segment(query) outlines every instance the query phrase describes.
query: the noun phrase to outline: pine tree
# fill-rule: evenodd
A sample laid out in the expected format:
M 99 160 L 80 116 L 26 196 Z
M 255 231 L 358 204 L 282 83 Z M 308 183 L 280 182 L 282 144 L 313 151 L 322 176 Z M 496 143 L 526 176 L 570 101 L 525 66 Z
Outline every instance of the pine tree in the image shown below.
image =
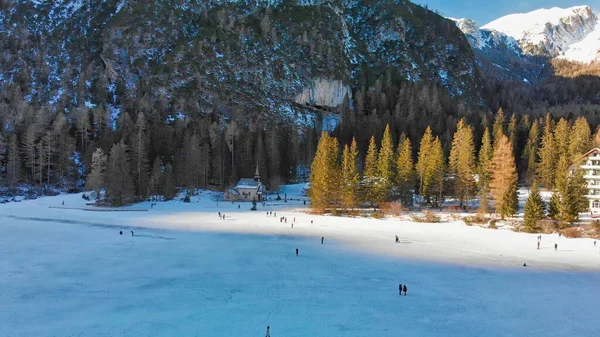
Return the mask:
M 532 124 L 530 129 L 529 134 L 525 148 L 523 152 L 523 159 L 526 167 L 525 180 L 529 186 L 536 178 L 536 166 L 538 161 L 539 141 L 539 126 L 538 122 L 534 120 Z
M 591 136 L 591 130 L 588 121 L 584 116 L 577 118 L 572 127 L 572 131 L 570 135 L 569 153 L 571 156 L 571 161 L 573 162 L 577 160 L 584 154 L 590 150 L 592 145 Z
M 391 189 L 393 185 L 394 175 L 394 151 L 391 133 L 389 125 L 387 125 L 384 132 L 378 157 L 377 164 L 377 175 L 378 179 L 377 190 L 377 197 L 376 201 L 379 203 L 390 199 Z
M 429 167 L 431 168 L 431 172 L 432 180 L 431 179 L 432 192 L 435 196 L 434 207 L 441 207 L 441 203 L 443 203 L 445 168 L 446 167 L 444 154 L 440 139 L 436 137 L 432 145 L 431 151 L 432 151 L 429 163 Z
M 412 148 L 410 139 L 406 137 L 406 135 L 402 134 L 397 150 L 396 163 L 397 172 L 396 177 L 396 182 L 398 189 L 398 194 L 403 205 L 408 207 L 412 206 L 413 200 L 412 190 L 414 186 L 414 167 L 412 155 Z
M 475 186 L 475 182 L 474 178 L 475 172 L 475 159 L 474 155 L 475 151 L 474 147 L 472 130 L 470 126 L 466 125 L 465 120 L 461 119 L 457 125 L 457 130 L 454 135 L 451 148 L 449 162 L 449 171 L 454 177 L 454 193 L 460 201 L 461 208 L 469 200 L 473 193 Z
M 478 157 L 478 165 L 477 169 L 478 173 L 478 184 L 480 199 L 480 206 L 479 213 L 488 213 L 487 203 L 488 201 L 489 185 L 491 178 L 491 166 L 493 155 L 493 149 L 489 129 L 485 128 Z
M 341 200 L 339 193 L 341 184 L 339 175 L 338 152 L 338 143 L 337 139 L 330 136 L 324 131 L 321 136 L 311 168 L 309 196 L 311 200 L 311 207 L 323 211 L 330 205 L 335 205 Z
M 570 145 L 571 134 L 571 129 L 568 122 L 562 117 L 557 124 L 554 130 L 554 141 L 557 161 L 563 154 L 568 154 Z
M 323 211 L 328 206 L 329 202 L 327 199 L 328 180 L 326 176 L 327 172 L 326 172 L 328 144 L 330 141 L 330 137 L 328 133 L 322 132 L 313 161 L 311 165 L 311 172 L 309 180 L 310 184 L 308 195 L 310 199 L 312 208 Z
M 176 188 L 174 172 L 173 168 L 171 164 L 167 164 L 165 168 L 164 179 L 164 197 L 166 201 L 171 200 L 176 197 L 177 193 L 177 188 Z
M 20 174 L 21 168 L 20 164 L 21 160 L 19 153 L 19 149 L 17 145 L 17 138 L 16 134 L 12 134 L 9 139 L 8 149 L 7 154 L 8 157 L 7 162 L 7 182 L 9 185 L 13 185 L 19 182 L 21 176 Z
M 509 140 L 513 146 L 513 154 L 517 159 L 516 153 L 519 136 L 518 133 L 518 126 L 517 121 L 516 114 L 512 113 L 507 129 Z
M 539 162 L 537 166 L 537 175 L 541 181 L 542 185 L 547 189 L 552 189 L 555 178 L 557 159 L 557 150 L 555 147 L 555 139 L 553 133 L 554 129 L 552 120 L 549 114 L 547 114 L 545 119 L 541 142 L 541 146 L 539 150 Z
M 25 163 L 25 167 L 29 169 L 29 175 L 30 179 L 35 180 L 38 170 L 37 166 L 38 162 L 38 152 L 36 146 L 36 137 L 33 125 L 26 130 L 23 136 L 21 144 L 21 152 L 23 156 Z
M 561 210 L 561 199 L 558 193 L 554 192 L 551 197 L 550 204 L 549 202 L 548 209 L 548 216 L 552 219 L 557 220 L 560 218 Z
M 5 164 L 6 159 L 7 149 L 7 145 L 4 137 L 0 132 L 0 183 L 4 182 L 3 181 L 3 174 L 6 170 L 6 162 Z
M 134 195 L 134 187 L 133 180 L 130 173 L 130 165 L 128 155 L 128 148 L 122 139 L 120 142 L 113 145 L 110 151 L 106 172 L 106 176 L 111 178 L 106 181 L 106 190 L 108 199 L 112 204 L 117 206 L 125 204 L 131 201 Z
M 545 205 L 542 198 L 536 183 L 534 181 L 531 188 L 530 194 L 526 202 L 524 209 L 524 226 L 526 231 L 531 233 L 535 232 L 539 229 L 538 222 L 544 218 Z
M 500 214 L 502 218 L 515 214 L 518 210 L 517 189 L 518 178 L 514 158 L 512 152 L 512 146 L 506 136 L 503 136 L 496 145 L 494 151 L 491 168 L 492 175 L 490 183 L 490 193 L 496 204 L 496 213 Z
M 421 140 L 416 166 L 416 170 L 418 175 L 419 180 L 420 192 L 421 197 L 429 198 L 432 177 L 431 172 L 432 172 L 432 168 L 430 164 L 431 160 L 432 147 L 434 140 L 432 133 L 431 127 L 428 126 Z
M 342 206 L 347 209 L 355 207 L 358 202 L 358 186 L 360 182 L 360 178 L 357 166 L 357 162 L 358 152 L 356 140 L 353 138 L 350 148 L 346 145 L 343 150 L 342 169 Z
M 87 177 L 86 185 L 86 189 L 95 191 L 97 199 L 100 199 L 100 191 L 105 185 L 105 172 L 107 164 L 107 158 L 102 149 L 98 147 L 94 153 L 93 152 L 90 173 Z
M 369 145 L 365 159 L 365 165 L 362 184 L 362 189 L 363 201 L 373 204 L 377 201 L 377 188 L 378 178 L 377 155 L 377 150 L 375 138 L 373 135 L 370 140 Z
M 579 213 L 585 211 L 588 206 L 588 202 L 585 196 L 587 193 L 587 184 L 583 177 L 583 171 L 578 168 L 570 171 L 571 162 L 569 153 L 563 153 L 560 159 L 557 170 L 553 206 L 558 212 L 553 216 L 561 221 L 562 225 L 572 224 L 578 219 Z
M 502 108 L 500 108 L 497 113 L 495 119 L 493 126 L 493 143 L 494 149 L 502 137 L 503 136 L 505 135 L 504 130 L 504 126 L 505 120 L 504 113 Z
M 150 177 L 149 186 L 150 190 L 150 194 L 156 199 L 158 195 L 162 194 L 162 182 L 163 178 L 162 169 L 162 163 L 160 158 L 156 157 L 154 161 Z
M 132 151 L 131 159 L 132 175 L 135 182 L 135 195 L 142 198 L 142 199 L 146 197 L 148 192 L 149 166 L 148 151 L 147 151 L 149 139 L 148 138 L 148 125 L 144 113 L 140 112 L 137 117 L 136 123 L 134 127 L 135 134 L 133 135 L 132 140 L 131 153 Z

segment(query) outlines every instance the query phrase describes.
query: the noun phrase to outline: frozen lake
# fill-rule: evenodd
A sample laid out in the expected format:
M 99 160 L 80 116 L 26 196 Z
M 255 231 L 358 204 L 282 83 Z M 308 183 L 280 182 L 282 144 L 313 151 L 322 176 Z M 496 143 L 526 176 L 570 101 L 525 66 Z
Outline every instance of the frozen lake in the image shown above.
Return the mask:
M 132 238 L 128 228 L 121 237 L 116 228 L 44 221 L 7 221 L 3 218 L 0 248 L 0 336 L 132 336 L 264 336 L 266 326 L 271 325 L 271 336 L 299 337 L 316 336 L 474 336 L 534 336 L 587 337 L 596 335 L 600 329 L 600 272 L 542 271 L 529 268 L 511 269 L 457 266 L 350 252 L 346 247 L 326 238 L 323 246 L 319 239 L 278 235 L 227 234 L 134 228 L 136 236 Z M 408 284 L 408 296 L 398 296 L 398 283 Z M 296 258 L 294 249 L 299 248 L 300 255 Z

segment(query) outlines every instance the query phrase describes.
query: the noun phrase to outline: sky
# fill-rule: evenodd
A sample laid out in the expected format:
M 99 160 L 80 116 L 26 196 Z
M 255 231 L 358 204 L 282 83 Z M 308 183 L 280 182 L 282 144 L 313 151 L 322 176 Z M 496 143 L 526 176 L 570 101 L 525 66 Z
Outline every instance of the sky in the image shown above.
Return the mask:
M 542 8 L 561 7 L 563 8 L 582 5 L 588 5 L 594 9 L 597 13 L 600 11 L 600 0 L 503 0 L 499 1 L 481 0 L 412 0 L 413 2 L 423 6 L 428 5 L 429 9 L 436 10 L 446 17 L 463 18 L 467 18 L 475 20 L 478 25 L 482 26 L 498 18 L 509 14 L 518 13 L 523 13 Z

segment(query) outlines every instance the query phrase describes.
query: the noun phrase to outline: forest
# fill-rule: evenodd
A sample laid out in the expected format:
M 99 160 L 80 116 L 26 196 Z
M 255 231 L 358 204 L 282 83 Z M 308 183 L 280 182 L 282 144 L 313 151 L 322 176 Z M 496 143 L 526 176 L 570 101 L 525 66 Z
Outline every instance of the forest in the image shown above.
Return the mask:
M 578 220 L 579 213 L 587 210 L 587 184 L 578 165 L 583 155 L 592 148 L 600 145 L 600 130 L 593 135 L 587 119 L 581 116 L 571 122 L 561 117 L 557 122 L 548 114 L 542 118 L 530 118 L 527 114 L 519 120 L 514 114 L 506 120 L 503 110 L 499 110 L 492 124 L 484 124 L 484 131 L 477 148 L 472 126 L 463 118 L 458 121 L 449 146 L 449 156 L 445 152 L 443 143 L 439 135 L 434 135 L 431 127 L 427 127 L 423 135 L 413 140 L 404 133 L 395 138 L 390 125 L 385 128 L 379 145 L 373 134 L 368 142 L 366 153 L 362 152 L 356 138 L 345 144 L 326 132 L 322 133 L 311 169 L 309 195 L 311 199 L 311 207 L 319 211 L 343 212 L 365 206 L 380 207 L 391 201 L 400 201 L 405 208 L 412 208 L 416 199 L 420 207 L 441 207 L 448 197 L 459 202 L 461 207 L 468 208 L 470 200 L 478 199 L 480 215 L 493 212 L 504 218 L 513 216 L 518 210 L 518 184 L 530 187 L 531 193 L 525 207 L 525 228 L 530 231 L 537 231 L 537 223 L 546 216 L 546 207 L 539 193 L 540 186 L 554 193 L 547 209 L 547 215 L 564 226 L 571 224 Z

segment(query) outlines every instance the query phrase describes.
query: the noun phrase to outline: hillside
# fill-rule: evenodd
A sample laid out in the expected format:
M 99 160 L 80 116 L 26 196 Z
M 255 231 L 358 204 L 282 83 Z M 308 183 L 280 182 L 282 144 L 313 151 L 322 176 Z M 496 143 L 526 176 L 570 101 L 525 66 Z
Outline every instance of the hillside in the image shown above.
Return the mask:
M 236 181 L 237 177 L 252 174 L 258 162 L 265 181 L 279 182 L 303 177 L 314 153 L 317 135 L 323 129 L 334 130 L 345 112 L 353 110 L 354 127 L 361 128 L 363 119 L 370 118 L 369 129 L 382 129 L 390 112 L 413 117 L 420 125 L 412 131 L 419 134 L 433 116 L 440 121 L 436 131 L 443 132 L 447 115 L 456 114 L 458 104 L 480 106 L 482 87 L 473 52 L 461 31 L 439 15 L 406 1 L 223 1 L 64 0 L 50 1 L 0 1 L 0 122 L 4 127 L 0 133 L 3 150 L 1 177 L 10 184 L 31 183 L 81 187 L 92 163 L 92 154 L 100 147 L 108 155 L 116 142 L 124 141 L 138 190 L 140 172 L 149 172 L 154 162 L 165 171 L 170 163 L 177 185 L 223 187 Z M 411 107 L 400 102 L 409 99 L 415 102 Z

